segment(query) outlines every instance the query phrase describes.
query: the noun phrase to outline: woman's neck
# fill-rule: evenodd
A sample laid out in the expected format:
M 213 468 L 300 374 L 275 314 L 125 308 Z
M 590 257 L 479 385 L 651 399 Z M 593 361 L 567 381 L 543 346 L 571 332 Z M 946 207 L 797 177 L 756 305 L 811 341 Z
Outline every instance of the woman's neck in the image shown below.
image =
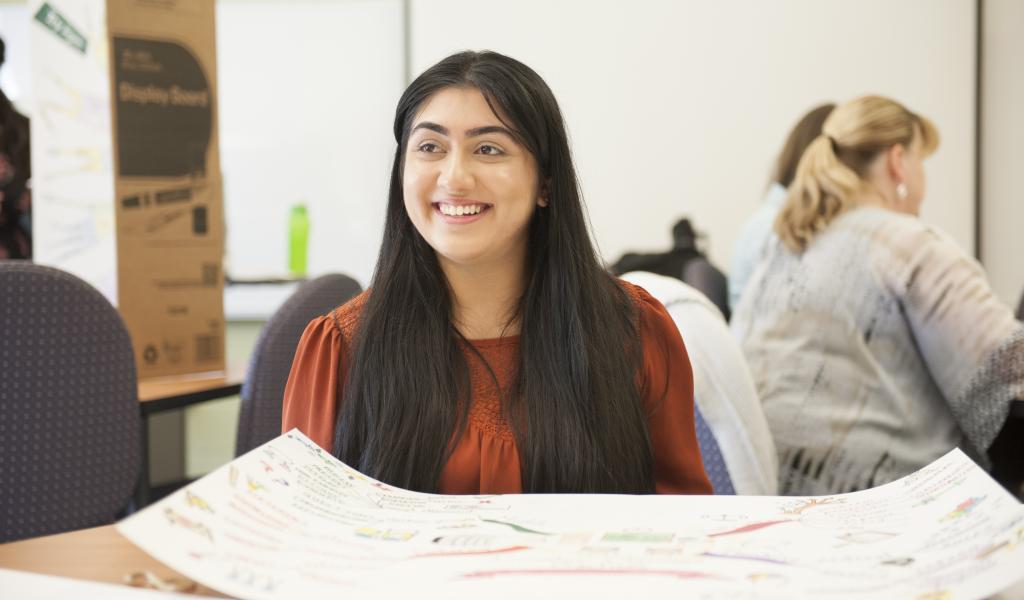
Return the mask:
M 889 208 L 888 204 L 880 195 L 872 191 L 870 192 L 864 192 L 853 195 L 850 199 L 850 205 L 854 207 L 859 206 L 868 206 L 888 209 Z
M 520 260 L 511 260 L 485 265 L 462 265 L 451 263 L 440 257 L 441 266 L 452 292 L 454 324 L 465 338 L 471 340 L 499 338 L 519 334 L 519 321 L 516 312 L 519 301 L 525 289 L 525 256 Z

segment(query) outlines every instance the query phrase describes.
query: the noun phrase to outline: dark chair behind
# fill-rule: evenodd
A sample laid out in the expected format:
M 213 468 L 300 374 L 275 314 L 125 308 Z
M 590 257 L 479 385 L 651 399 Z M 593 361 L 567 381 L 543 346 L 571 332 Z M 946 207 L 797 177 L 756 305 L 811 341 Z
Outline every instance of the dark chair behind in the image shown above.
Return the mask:
M 668 252 L 652 253 L 638 253 L 630 252 L 625 254 L 615 263 L 609 267 L 609 271 L 618 276 L 635 271 L 642 271 L 680 279 L 686 264 L 692 260 L 704 256 L 698 248 L 698 236 L 688 218 L 682 218 L 673 227 L 673 246 Z
M 728 303 L 728 282 L 725 275 L 704 257 L 698 257 L 687 262 L 683 269 L 681 280 L 702 292 L 721 312 L 727 321 L 731 318 Z
M 1016 318 L 1019 320 L 1024 321 L 1024 294 L 1023 292 L 1016 312 Z
M 338 274 L 328 274 L 305 283 L 273 314 L 262 330 L 255 346 L 241 391 L 241 403 L 235 453 L 236 457 L 280 435 L 281 431 L 283 395 L 294 356 L 301 334 L 312 319 L 328 313 L 361 291 L 360 285 L 352 278 Z
M 702 236 L 697 233 L 689 219 L 683 218 L 676 222 L 672 229 L 673 239 L 673 248 L 667 252 L 657 253 L 626 253 L 615 263 L 608 267 L 609 271 L 618 276 L 632 271 L 644 271 L 678 279 L 704 293 L 721 312 L 724 318 L 728 321 L 730 317 L 728 302 L 728 282 L 726 276 L 709 261 L 700 249 Z
M 0 500 L 0 543 L 110 523 L 128 505 L 139 475 L 141 463 L 140 419 L 135 363 L 130 336 L 117 310 L 96 290 L 77 277 L 55 269 L 19 261 L 0 261 Z

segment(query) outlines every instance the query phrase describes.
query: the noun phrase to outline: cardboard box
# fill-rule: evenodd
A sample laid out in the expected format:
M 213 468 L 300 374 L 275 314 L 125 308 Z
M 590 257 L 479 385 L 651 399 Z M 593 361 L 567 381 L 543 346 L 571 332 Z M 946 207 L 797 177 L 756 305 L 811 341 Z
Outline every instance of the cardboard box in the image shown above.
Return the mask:
M 223 258 L 224 234 L 217 123 L 214 3 L 208 0 L 38 0 L 31 2 L 34 96 L 33 142 L 36 261 L 75 273 L 94 284 L 117 305 L 132 335 L 140 379 L 224 369 Z

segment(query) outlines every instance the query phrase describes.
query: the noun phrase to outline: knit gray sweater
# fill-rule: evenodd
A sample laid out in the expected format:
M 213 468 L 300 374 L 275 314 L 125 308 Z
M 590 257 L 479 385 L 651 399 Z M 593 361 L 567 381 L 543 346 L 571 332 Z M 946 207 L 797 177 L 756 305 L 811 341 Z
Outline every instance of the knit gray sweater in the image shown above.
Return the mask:
M 770 240 L 734 315 L 732 327 L 744 350 L 779 454 L 780 493 L 798 495 L 841 493 L 875 486 L 911 473 L 957 446 L 986 466 L 985 452 L 1004 423 L 1013 398 L 1024 398 L 1024 327 L 993 293 L 979 264 L 943 233 L 912 217 L 873 207 L 861 207 L 839 216 L 800 254 L 790 252 L 776 239 Z

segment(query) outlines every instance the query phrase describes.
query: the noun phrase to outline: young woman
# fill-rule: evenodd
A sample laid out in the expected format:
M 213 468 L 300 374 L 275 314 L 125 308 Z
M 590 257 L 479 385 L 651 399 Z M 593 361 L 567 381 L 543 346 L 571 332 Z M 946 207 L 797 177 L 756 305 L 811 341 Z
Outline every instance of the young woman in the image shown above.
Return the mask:
M 774 228 L 778 237 L 753 275 L 732 322 L 748 360 L 780 455 L 780 493 L 806 495 L 846 492 L 875 486 L 908 474 L 958 446 L 984 465 L 988 448 L 1004 424 L 1013 398 L 1024 397 L 1024 328 L 993 294 L 979 265 L 945 235 L 916 218 L 926 189 L 923 161 L 938 146 L 938 134 L 931 122 L 890 99 L 868 95 L 838 107 L 825 121 L 822 134 L 807 147 Z
M 399 99 L 394 126 L 396 148 L 382 245 L 371 289 L 308 326 L 298 347 L 284 399 L 283 429 L 296 427 L 350 465 L 371 476 L 408 489 L 445 493 L 591 492 L 620 493 L 711 493 L 695 438 L 691 370 L 681 336 L 663 306 L 638 287 L 613 279 L 603 271 L 591 242 L 561 113 L 551 90 L 531 68 L 501 54 L 466 52 L 448 57 L 421 74 Z

